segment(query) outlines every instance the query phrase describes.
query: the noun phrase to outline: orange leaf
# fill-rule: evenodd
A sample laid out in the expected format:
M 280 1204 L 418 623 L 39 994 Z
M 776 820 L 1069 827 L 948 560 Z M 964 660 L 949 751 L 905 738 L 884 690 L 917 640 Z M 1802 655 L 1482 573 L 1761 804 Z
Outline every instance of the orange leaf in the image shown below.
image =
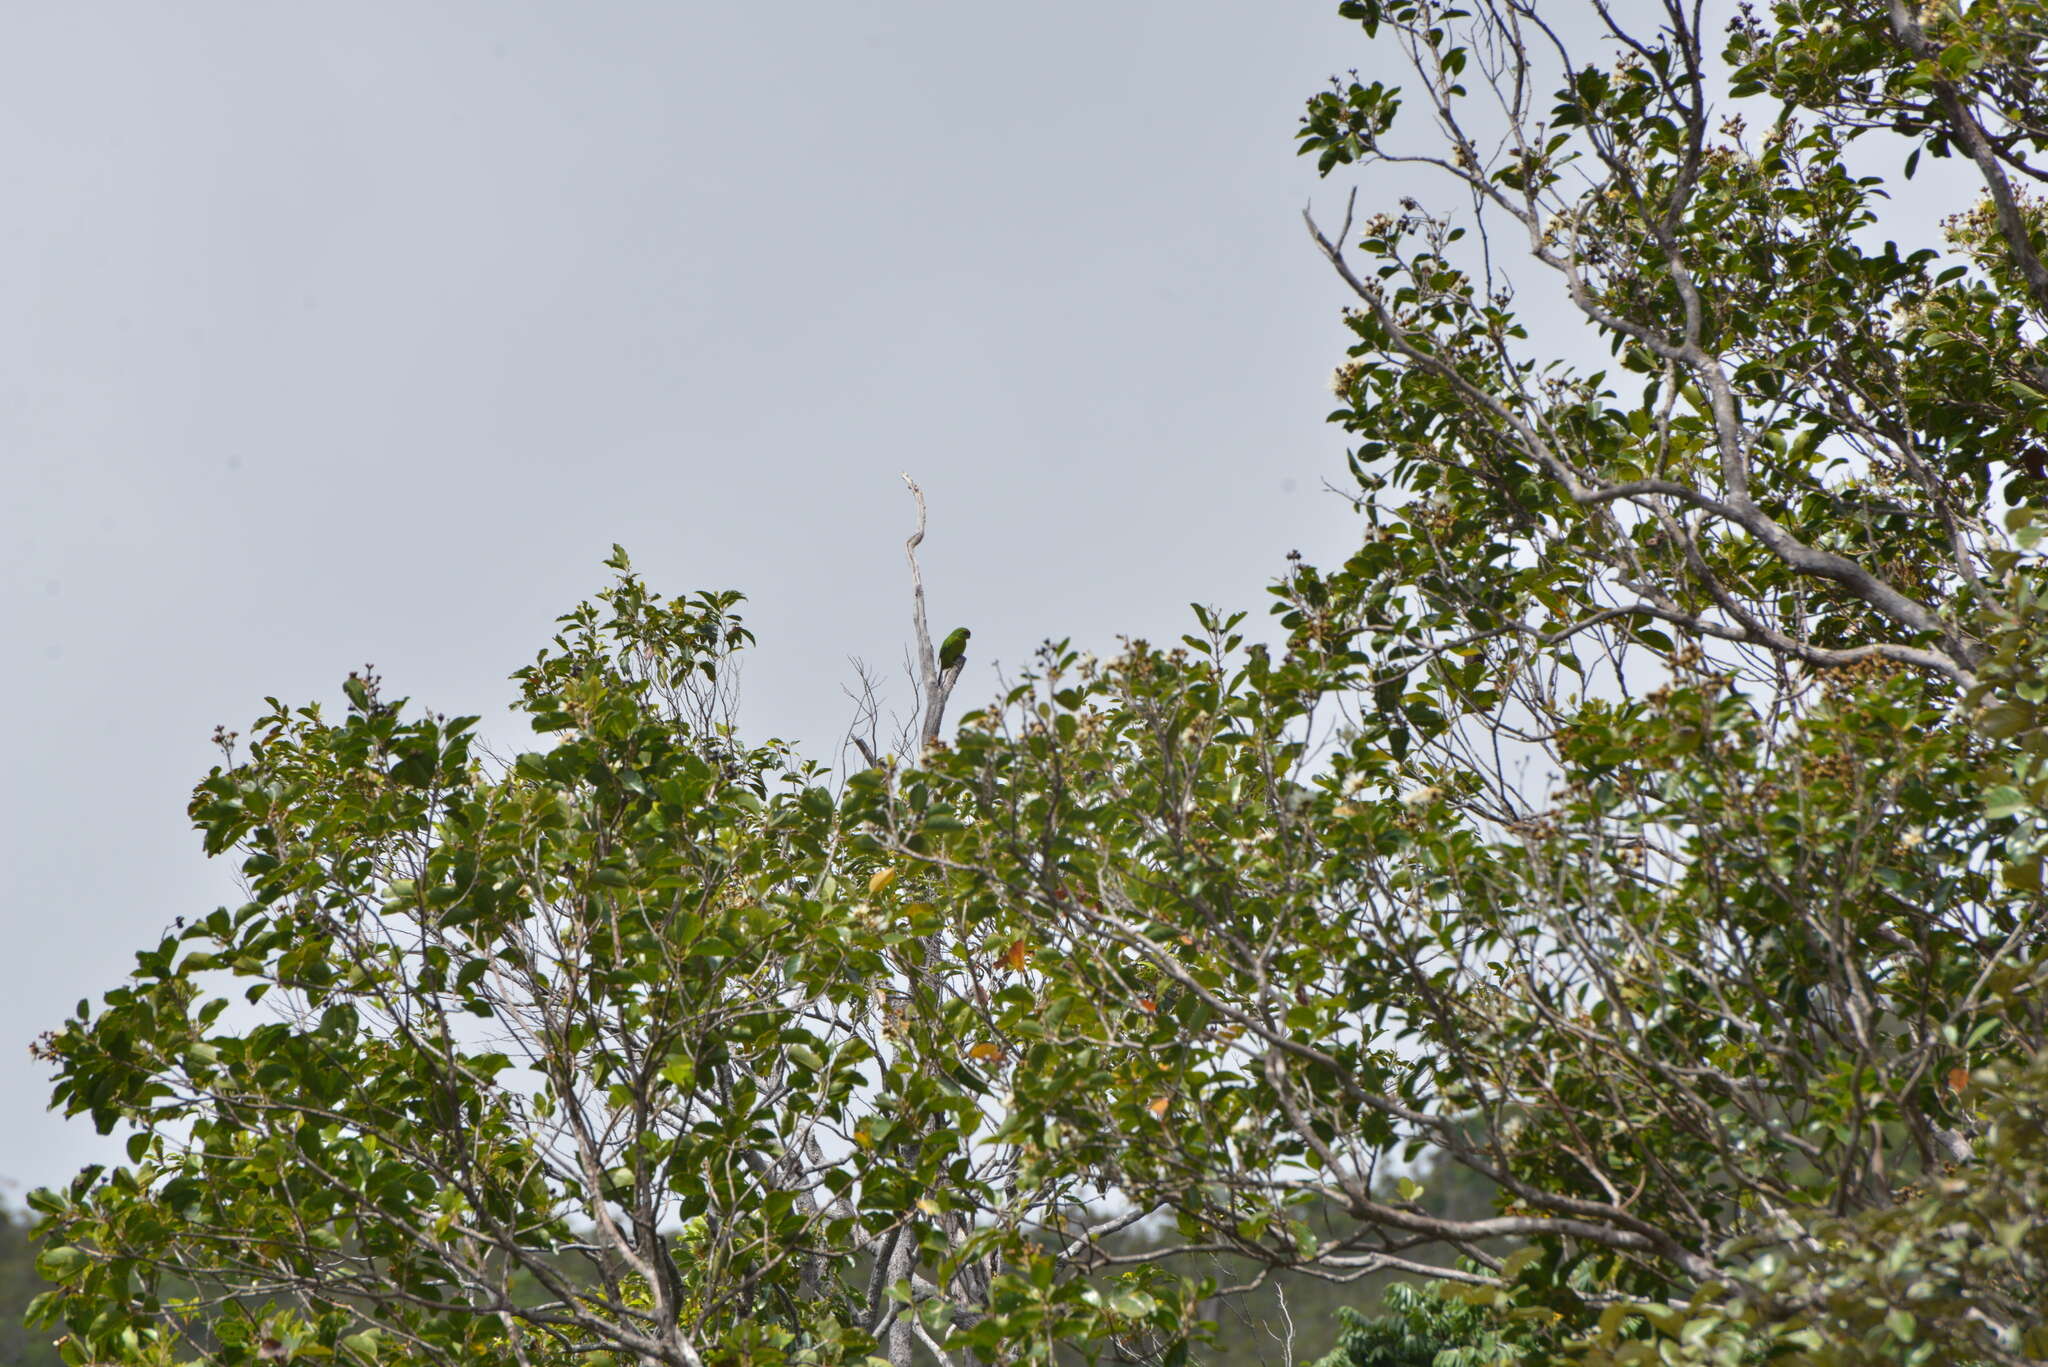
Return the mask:
M 1024 939 L 1017 939 L 1010 944 L 1004 956 L 1006 965 L 1013 971 L 1020 971 L 1025 967 L 1031 952 L 1029 944 Z

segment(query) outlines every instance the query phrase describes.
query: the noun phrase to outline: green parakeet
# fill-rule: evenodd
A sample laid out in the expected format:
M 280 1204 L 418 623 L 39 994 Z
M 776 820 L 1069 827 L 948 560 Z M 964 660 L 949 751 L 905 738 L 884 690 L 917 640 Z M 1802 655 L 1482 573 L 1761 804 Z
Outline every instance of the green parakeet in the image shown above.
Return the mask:
M 970 629 L 962 627 L 955 630 L 944 639 L 938 650 L 938 665 L 942 672 L 951 669 L 963 661 L 967 644 L 971 634 Z

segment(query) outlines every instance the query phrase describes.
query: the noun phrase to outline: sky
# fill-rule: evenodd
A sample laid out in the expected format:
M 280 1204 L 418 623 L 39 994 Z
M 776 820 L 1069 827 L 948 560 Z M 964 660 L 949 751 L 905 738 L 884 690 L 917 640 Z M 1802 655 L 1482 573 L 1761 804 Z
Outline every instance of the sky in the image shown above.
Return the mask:
M 556 615 L 604 585 L 614 541 L 658 589 L 740 588 L 761 642 L 744 674 L 747 727 L 837 760 L 856 656 L 895 672 L 908 636 L 906 470 L 931 500 L 924 564 L 936 630 L 970 624 L 975 648 L 956 706 L 972 705 L 1049 636 L 1096 648 L 1188 630 L 1191 600 L 1260 611 L 1290 548 L 1327 561 L 1344 554 L 1352 515 L 1322 484 L 1343 478 L 1343 434 L 1324 425 L 1342 299 L 1297 219 L 1311 195 L 1338 200 L 1290 150 L 1302 97 L 1370 54 L 1331 4 L 1060 0 L 997 8 L 928 0 L 801 0 L 776 6 L 611 0 L 599 3 L 17 6 L 0 60 L 0 470 L 0 622 L 9 655 L 0 690 L 11 733 L 0 810 L 7 968 L 0 984 L 0 1202 L 112 1152 L 87 1126 L 44 1113 L 48 1079 L 26 1044 L 119 980 L 172 920 L 236 899 L 228 869 L 206 863 L 184 812 L 218 724 L 244 728 L 266 697 L 333 701 L 347 671 L 373 661 L 393 692 L 446 712 L 481 713 L 502 749 L 522 744 L 502 710 Z
M 447 713 L 481 713 L 496 749 L 523 745 L 503 709 L 555 616 L 604 586 L 615 541 L 660 591 L 739 588 L 760 642 L 744 672 L 746 728 L 838 762 L 858 657 L 898 679 L 908 634 L 906 470 L 931 500 L 923 562 L 935 629 L 974 628 L 958 709 L 981 701 L 1047 637 L 1098 650 L 1190 629 L 1190 601 L 1261 612 L 1289 549 L 1329 564 L 1354 545 L 1340 430 L 1324 425 L 1344 297 L 1300 227 L 1305 202 L 1340 218 L 1342 193 L 1290 149 L 1301 101 L 1335 70 L 1394 76 L 1330 0 L 1050 0 L 1005 8 L 936 0 L 790 0 L 775 6 L 648 0 L 174 6 L 115 1 L 14 7 L 0 62 L 0 625 L 8 653 L 0 699 L 11 728 L 0 800 L 0 924 L 10 956 L 0 987 L 0 1203 L 114 1152 L 86 1126 L 44 1113 L 48 1083 L 27 1042 L 118 981 L 171 922 L 237 899 L 228 868 L 206 863 L 184 812 L 218 724 L 243 729 L 265 699 L 337 701 L 345 673 L 373 661 L 391 693 Z M 1365 212 L 1417 187 L 1378 171 L 1361 188 Z

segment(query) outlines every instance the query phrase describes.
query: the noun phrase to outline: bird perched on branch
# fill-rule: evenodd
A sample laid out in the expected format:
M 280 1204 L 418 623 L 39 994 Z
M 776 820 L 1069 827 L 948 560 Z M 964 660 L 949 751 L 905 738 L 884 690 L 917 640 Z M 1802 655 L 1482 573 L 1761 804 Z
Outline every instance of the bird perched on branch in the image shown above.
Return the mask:
M 971 635 L 970 629 L 962 627 L 950 633 L 941 644 L 938 651 L 938 665 L 942 672 L 950 671 L 963 662 L 968 641 Z

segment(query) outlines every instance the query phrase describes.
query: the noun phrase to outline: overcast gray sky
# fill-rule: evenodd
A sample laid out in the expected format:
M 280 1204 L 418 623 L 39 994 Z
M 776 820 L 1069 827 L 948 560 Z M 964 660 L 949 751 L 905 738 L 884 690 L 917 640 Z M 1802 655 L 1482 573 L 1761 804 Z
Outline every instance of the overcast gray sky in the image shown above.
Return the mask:
M 605 582 L 599 562 L 617 540 L 661 589 L 742 588 L 763 642 L 745 677 L 752 730 L 798 737 L 828 760 L 848 717 L 849 654 L 893 666 L 906 636 L 904 469 L 920 478 L 933 504 L 926 563 L 937 625 L 976 628 L 967 699 L 1053 634 L 1095 645 L 1185 629 L 1190 599 L 1255 608 L 1290 546 L 1327 559 L 1343 553 L 1348 515 L 1318 484 L 1342 473 L 1342 434 L 1321 424 L 1341 302 L 1295 218 L 1316 182 L 1288 145 L 1301 97 L 1368 54 L 1328 1 L 1056 0 L 1006 8 L 937 1 L 441 3 L 13 5 L 0 62 L 0 469 L 0 626 L 4 626 L 6 977 L 0 981 L 0 1200 L 63 1177 L 108 1146 L 42 1111 L 47 1082 L 25 1043 L 119 979 L 170 920 L 231 898 L 224 870 L 206 866 L 182 811 L 216 723 L 245 724 L 265 696 L 332 699 L 346 670 L 374 660 L 392 688 L 443 710 L 496 713 L 556 614 Z

